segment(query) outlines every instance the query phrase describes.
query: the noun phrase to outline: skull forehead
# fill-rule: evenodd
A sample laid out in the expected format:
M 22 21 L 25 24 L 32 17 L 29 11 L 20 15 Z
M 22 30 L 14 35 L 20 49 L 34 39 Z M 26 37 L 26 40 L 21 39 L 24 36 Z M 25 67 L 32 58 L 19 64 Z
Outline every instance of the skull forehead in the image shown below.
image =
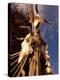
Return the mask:
M 30 32 L 26 37 L 26 41 L 29 42 L 32 40 L 33 36 L 31 36 Z
M 31 36 L 30 33 L 26 36 L 26 39 L 30 37 Z

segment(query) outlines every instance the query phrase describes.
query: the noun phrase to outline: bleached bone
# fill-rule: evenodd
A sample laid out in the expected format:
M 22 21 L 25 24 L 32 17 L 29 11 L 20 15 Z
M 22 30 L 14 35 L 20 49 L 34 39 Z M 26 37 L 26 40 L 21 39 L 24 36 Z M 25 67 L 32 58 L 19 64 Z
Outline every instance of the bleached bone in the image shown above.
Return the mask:
M 46 61 L 46 64 L 49 68 L 51 65 L 49 61 Z
M 51 67 L 47 67 L 46 70 L 47 74 L 48 73 L 52 72 Z
M 18 62 L 19 64 L 24 57 L 25 56 L 31 54 L 33 51 L 31 43 L 32 43 L 32 37 L 30 33 L 29 33 L 24 40 L 21 45 L 21 50 L 19 54 Z

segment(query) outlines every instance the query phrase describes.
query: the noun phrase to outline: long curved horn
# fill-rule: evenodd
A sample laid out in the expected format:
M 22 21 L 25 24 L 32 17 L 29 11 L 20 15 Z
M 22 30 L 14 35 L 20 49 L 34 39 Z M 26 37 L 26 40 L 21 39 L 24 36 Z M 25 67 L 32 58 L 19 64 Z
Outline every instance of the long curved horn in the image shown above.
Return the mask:
M 43 17 L 42 20 L 43 18 L 43 22 L 48 24 L 52 24 L 55 23 L 47 20 Z M 38 7 L 38 5 L 36 3 L 35 10 L 36 8 L 36 13 L 39 14 Z
M 49 21 L 45 19 L 44 18 L 44 22 L 48 24 L 54 24 L 54 22 Z
M 36 3 L 35 10 L 36 8 L 36 13 L 39 13 L 37 4 Z

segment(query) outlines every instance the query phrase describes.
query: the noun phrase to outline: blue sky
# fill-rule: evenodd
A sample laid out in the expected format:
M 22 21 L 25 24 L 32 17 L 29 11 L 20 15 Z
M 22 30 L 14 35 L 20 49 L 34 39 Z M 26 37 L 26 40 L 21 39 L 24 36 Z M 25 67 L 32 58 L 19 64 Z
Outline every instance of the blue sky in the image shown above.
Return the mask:
M 58 6 L 45 5 L 43 6 L 42 7 L 42 13 L 45 18 L 50 21 L 54 22 L 54 24 L 50 25 L 45 24 L 40 27 L 41 35 L 43 39 L 47 42 L 48 42 L 48 46 L 50 47 L 48 47 L 50 58 L 51 64 L 53 72 L 56 74 L 58 73 L 58 64 L 59 66 L 58 61 L 58 54 L 59 56 L 58 51 Z M 40 4 L 38 8 L 42 6 Z

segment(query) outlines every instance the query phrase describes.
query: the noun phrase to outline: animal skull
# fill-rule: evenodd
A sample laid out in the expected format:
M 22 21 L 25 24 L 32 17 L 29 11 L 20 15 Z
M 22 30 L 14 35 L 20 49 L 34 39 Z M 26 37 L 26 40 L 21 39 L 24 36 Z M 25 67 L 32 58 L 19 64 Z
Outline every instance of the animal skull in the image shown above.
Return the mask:
M 24 57 L 25 56 L 31 54 L 32 54 L 33 50 L 32 47 L 31 43 L 32 45 L 32 37 L 30 33 L 29 33 L 24 40 L 21 45 L 21 47 L 22 47 L 20 52 L 19 55 L 18 63 L 22 62 L 21 61 Z

